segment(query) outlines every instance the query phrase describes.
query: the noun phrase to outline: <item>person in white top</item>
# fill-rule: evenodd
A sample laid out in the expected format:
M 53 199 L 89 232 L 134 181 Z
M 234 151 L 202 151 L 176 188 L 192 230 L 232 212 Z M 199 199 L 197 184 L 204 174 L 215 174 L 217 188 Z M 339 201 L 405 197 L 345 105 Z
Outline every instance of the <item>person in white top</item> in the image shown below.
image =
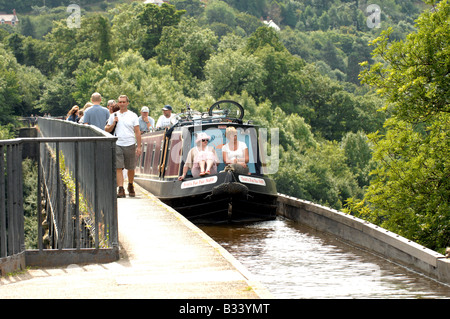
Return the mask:
M 169 127 L 177 123 L 177 121 L 175 117 L 175 114 L 172 114 L 172 108 L 170 105 L 166 105 L 162 108 L 163 112 L 163 116 L 162 114 L 157 121 L 156 125 L 156 129 L 161 129 Z
M 124 168 L 127 169 L 128 183 L 128 188 L 129 196 L 134 197 L 135 193 L 133 184 L 134 180 L 136 161 L 136 156 L 140 156 L 141 152 L 141 135 L 139 127 L 139 120 L 137 115 L 129 109 L 128 111 L 129 100 L 126 95 L 120 95 L 118 101 L 118 103 L 120 110 L 111 114 L 105 127 L 105 131 L 110 132 L 115 128 L 114 135 L 118 137 L 116 144 L 116 169 L 117 185 L 119 188 L 117 196 L 119 197 L 125 197 L 125 192 L 123 187 L 124 179 L 122 171 Z
M 247 164 L 249 161 L 249 154 L 247 145 L 243 142 L 237 141 L 237 130 L 233 127 L 228 127 L 226 130 L 226 137 L 229 142 L 222 147 L 222 154 L 224 163 L 232 167 L 234 171 L 240 174 L 249 174 L 249 169 Z

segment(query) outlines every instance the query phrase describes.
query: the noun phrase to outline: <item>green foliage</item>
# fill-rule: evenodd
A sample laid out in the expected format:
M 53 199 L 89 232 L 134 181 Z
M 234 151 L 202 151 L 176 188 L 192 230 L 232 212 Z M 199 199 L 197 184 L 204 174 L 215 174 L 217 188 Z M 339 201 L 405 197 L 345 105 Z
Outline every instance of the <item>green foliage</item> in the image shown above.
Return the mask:
M 177 25 L 180 21 L 181 17 L 185 12 L 184 10 L 176 10 L 173 5 L 169 5 L 164 3 L 161 7 L 151 4 L 144 5 L 137 15 L 136 18 L 144 29 L 140 43 L 139 49 L 142 55 L 146 59 L 156 56 L 154 49 L 159 43 L 163 28 L 169 26 Z
M 448 74 L 450 67 L 450 56 L 448 48 L 450 47 L 450 7 L 446 1 L 442 1 L 436 6 L 436 11 L 423 13 L 417 21 L 417 32 L 409 34 L 406 40 L 391 43 L 389 39 L 392 29 L 385 32 L 371 44 L 375 45 L 374 54 L 382 58 L 387 64 L 379 62 L 371 67 L 371 71 L 365 70 L 362 75 L 365 82 L 376 86 L 379 94 L 383 96 L 393 104 L 394 115 L 409 122 L 423 122 L 441 112 L 450 112 L 450 105 L 448 101 L 450 89 L 450 80 Z
M 394 118 L 387 122 L 387 135 L 375 135 L 370 138 L 376 145 L 373 157 L 377 164 L 377 168 L 373 172 L 373 178 L 364 197 L 368 210 L 360 207 L 351 207 L 360 214 L 367 215 L 382 226 L 419 243 L 436 250 L 449 246 L 450 224 L 450 178 L 450 138 L 449 134 L 450 124 L 450 118 L 448 114 L 442 114 L 437 117 L 437 121 L 424 127 L 419 127 Z
M 372 43 L 377 46 L 373 55 L 384 60 L 365 70 L 362 74 L 363 81 L 376 87 L 378 93 L 386 97 L 385 109 L 394 115 L 385 124 L 386 132 L 369 135 L 375 146 L 373 158 L 377 165 L 363 202 L 350 201 L 349 208 L 356 214 L 365 216 L 391 230 L 435 250 L 441 250 L 450 244 L 450 152 L 450 138 L 449 87 L 448 72 L 450 60 L 449 41 L 450 4 L 445 0 L 438 3 L 433 10 L 424 12 L 417 21 L 417 32 L 411 34 L 403 41 L 389 43 L 389 31 L 384 33 Z
M 262 47 L 268 46 L 272 47 L 275 51 L 280 52 L 286 50 L 275 31 L 271 28 L 267 27 L 260 27 L 251 35 L 247 41 L 247 45 L 246 50 L 250 53 L 255 53 L 259 49 L 264 48 Z
M 198 92 L 195 91 L 197 82 L 205 79 L 204 70 L 206 63 L 214 53 L 214 49 L 218 41 L 216 35 L 210 30 L 199 27 L 194 19 L 184 19 L 177 25 L 164 28 L 161 37 L 159 45 L 155 49 L 157 54 L 158 62 L 162 65 L 169 65 L 171 69 L 173 77 L 182 84 L 185 94 L 191 96 L 198 96 Z
M 263 66 L 255 56 L 247 54 L 242 50 L 234 51 L 228 49 L 214 56 L 207 62 L 205 67 L 206 85 L 206 92 L 217 98 L 228 92 L 232 94 L 246 91 L 252 95 L 257 96 L 261 94 L 263 89 L 263 84 L 265 73 Z
M 231 27 L 236 27 L 236 16 L 233 9 L 224 2 L 222 1 L 211 1 L 208 5 L 205 10 L 205 16 L 207 25 L 208 24 L 221 23 L 227 25 Z
M 0 125 L 0 140 L 3 140 L 15 138 L 14 127 L 12 123 L 10 123 L 6 125 Z
M 301 92 L 302 80 L 300 75 L 305 64 L 305 63 L 301 58 L 293 56 L 286 50 L 278 50 L 272 46 L 266 45 L 255 52 L 255 54 L 261 62 L 265 71 L 264 85 L 265 89 L 258 98 L 261 100 L 270 99 L 275 105 L 279 105 L 283 107 L 283 109 L 289 109 L 289 106 L 296 104 L 300 98 L 299 93 Z
M 281 192 L 341 209 L 348 199 L 348 210 L 432 247 L 443 247 L 448 236 L 448 127 L 449 11 L 447 1 L 427 1 L 427 5 L 399 0 L 380 0 L 376 3 L 382 8 L 380 29 L 367 27 L 366 1 L 329 0 L 294 1 L 289 0 L 209 1 L 206 7 L 200 0 L 175 0 L 160 7 L 136 1 L 112 1 L 97 3 L 92 0 L 78 0 L 82 10 L 81 28 L 68 28 L 67 0 L 46 0 L 47 7 L 39 7 L 29 0 L 24 0 L 16 7 L 23 22 L 22 29 L 0 26 L 0 124 L 10 123 L 16 116 L 35 112 L 63 115 L 75 104 L 84 105 L 94 91 L 100 92 L 105 101 L 126 93 L 131 101 L 130 108 L 137 112 L 143 104 L 149 106 L 151 116 L 158 117 L 164 104 L 171 104 L 178 112 L 189 102 L 193 108 L 205 111 L 216 99 L 227 98 L 239 101 L 246 108 L 246 117 L 265 128 L 280 128 L 280 168 L 274 176 Z M 271 19 L 282 28 L 280 32 L 263 25 L 261 19 Z M 423 13 L 414 25 L 414 18 L 427 6 L 434 6 L 435 10 Z M 0 0 L 0 9 L 10 10 L 10 4 Z
M 277 184 L 278 191 L 287 194 L 291 194 L 300 198 L 323 204 L 340 210 L 347 199 L 354 196 L 360 196 L 360 190 L 354 177 L 347 165 L 345 156 L 343 151 L 336 143 L 326 142 L 318 144 L 317 148 L 307 148 L 304 153 L 297 153 L 296 149 L 288 146 L 282 154 L 280 162 L 290 164 L 281 166 L 275 177 Z
M 204 11 L 204 7 L 203 3 L 199 0 L 172 0 L 171 3 L 172 4 L 179 10 L 185 10 L 187 16 L 192 17 L 200 16 L 203 12 Z
M 340 145 L 343 150 L 346 158 L 346 162 L 352 173 L 355 177 L 360 187 L 364 187 L 369 185 L 370 178 L 369 174 L 374 168 L 374 164 L 372 161 L 372 146 L 366 134 L 362 130 L 355 133 L 349 131 L 343 138 Z
M 186 100 L 182 93 L 182 86 L 174 80 L 169 67 L 160 66 L 154 59 L 146 60 L 138 53 L 130 50 L 121 54 L 118 58 L 116 62 L 109 62 L 102 66 L 98 66 L 94 72 L 98 74 L 106 74 L 93 86 L 93 92 L 97 91 L 101 93 L 105 100 L 112 99 L 117 99 L 119 95 L 126 94 L 130 100 L 130 104 L 129 108 L 138 113 L 140 109 L 143 105 L 147 105 L 150 109 L 150 115 L 155 117 L 160 115 L 162 106 L 169 104 L 175 107 L 178 105 L 184 105 Z M 87 68 L 86 72 L 91 72 Z
M 25 245 L 26 249 L 37 249 L 37 240 L 38 236 L 37 231 L 37 191 L 38 187 L 37 183 L 38 179 L 37 167 L 37 163 L 29 159 L 25 159 L 22 163 L 23 179 L 23 198 L 25 241 Z
M 20 97 L 19 80 L 15 71 L 18 67 L 15 58 L 0 46 L 0 106 L 0 124 L 7 124 L 11 120 L 14 108 L 14 106 L 20 103 Z
M 36 104 L 36 100 L 40 97 L 42 86 L 45 80 L 41 73 L 33 67 L 29 68 L 18 64 L 16 58 L 0 44 L 0 125 L 10 123 L 15 115 L 29 115 Z
M 94 62 L 101 63 L 112 58 L 112 48 L 110 44 L 110 26 L 106 18 L 99 15 L 98 16 L 87 18 L 82 18 L 81 23 L 82 27 L 78 28 L 70 28 L 65 21 L 55 22 L 53 28 L 52 32 L 45 37 L 47 42 L 51 45 L 52 49 L 49 57 L 50 61 L 58 66 L 58 71 L 62 71 L 69 76 L 77 69 L 79 64 L 82 60 L 89 59 Z

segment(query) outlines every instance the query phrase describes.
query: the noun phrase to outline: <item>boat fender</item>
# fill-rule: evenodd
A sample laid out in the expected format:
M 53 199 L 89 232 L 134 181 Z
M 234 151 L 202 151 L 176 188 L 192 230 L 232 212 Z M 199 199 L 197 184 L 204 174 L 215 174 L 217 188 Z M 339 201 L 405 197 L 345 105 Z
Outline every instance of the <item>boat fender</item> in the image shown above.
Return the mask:
M 224 183 L 229 183 L 236 180 L 236 179 L 233 174 L 234 169 L 229 165 L 227 165 L 224 171 L 227 172 L 227 173 L 224 179 Z
M 215 196 L 218 195 L 224 194 L 233 195 L 241 195 L 246 196 L 248 193 L 248 187 L 240 183 L 235 182 L 232 182 L 228 183 L 224 183 L 213 188 L 211 195 Z

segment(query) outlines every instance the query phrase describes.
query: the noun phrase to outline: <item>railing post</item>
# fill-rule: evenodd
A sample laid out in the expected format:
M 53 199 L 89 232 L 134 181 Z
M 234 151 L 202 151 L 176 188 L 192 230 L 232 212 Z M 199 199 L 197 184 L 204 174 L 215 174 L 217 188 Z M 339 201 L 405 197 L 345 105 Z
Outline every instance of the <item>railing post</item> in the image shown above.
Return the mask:
M 57 248 L 61 250 L 62 248 L 62 235 L 59 228 L 61 226 L 59 222 L 60 221 L 59 216 L 61 213 L 62 208 L 61 201 L 61 184 L 60 163 L 59 153 L 60 147 L 60 143 L 56 141 L 56 180 L 57 188 L 56 203 L 56 207 L 54 212 L 56 216 L 54 216 L 54 218 L 58 223 L 57 227 L 55 227 L 57 237 L 56 240 L 56 244 Z
M 23 197 L 23 185 L 22 162 L 22 154 L 23 144 L 19 142 L 16 146 L 14 156 L 15 157 L 14 162 L 16 166 L 16 174 L 14 179 L 16 184 L 16 208 L 16 222 L 17 220 L 16 228 L 18 236 L 17 241 L 16 253 L 19 253 L 25 250 L 24 227 L 24 220 Z
M 116 169 L 117 171 L 116 164 L 116 141 L 111 141 L 112 166 L 113 174 L 113 184 L 111 188 L 112 190 L 112 194 L 113 208 L 112 206 L 113 211 L 111 215 L 112 223 L 112 247 L 118 249 L 119 247 L 118 221 L 117 202 L 117 180 Z
M 99 225 L 99 221 L 98 202 L 98 198 L 99 190 L 98 192 L 97 173 L 97 165 L 99 164 L 97 160 L 97 153 L 98 149 L 97 147 L 97 143 L 95 140 L 94 145 L 94 161 L 93 165 L 94 169 L 94 193 L 97 195 L 93 197 L 94 205 L 94 214 L 95 220 L 94 224 L 95 230 L 95 248 L 98 249 L 99 247 L 99 231 L 100 233 Z
M 81 240 L 80 221 L 79 199 L 79 143 L 77 140 L 75 143 L 75 160 L 75 172 L 74 176 L 75 180 L 75 229 L 74 233 L 75 239 L 75 247 L 79 250 L 81 247 Z
M 41 152 L 41 143 L 38 143 L 37 150 L 37 155 L 36 153 L 37 159 L 38 180 L 37 183 L 38 187 L 37 188 L 37 212 L 38 234 L 38 247 L 39 251 L 43 251 L 43 246 L 42 217 L 42 200 L 41 196 L 42 178 L 42 173 Z
M 0 201 L 1 199 L 0 206 L 0 258 L 7 257 L 7 242 L 6 221 L 6 207 L 5 202 L 6 198 L 5 177 L 4 151 L 5 149 L 2 144 L 0 147 Z
M 14 231 L 14 223 L 15 217 L 13 213 L 14 208 L 13 199 L 14 194 L 13 181 L 13 160 L 12 151 L 13 145 L 8 145 L 7 148 L 7 192 L 8 196 L 7 203 L 7 224 L 8 222 L 7 251 L 8 255 L 14 255 L 14 245 L 15 241 L 14 239 L 15 235 Z

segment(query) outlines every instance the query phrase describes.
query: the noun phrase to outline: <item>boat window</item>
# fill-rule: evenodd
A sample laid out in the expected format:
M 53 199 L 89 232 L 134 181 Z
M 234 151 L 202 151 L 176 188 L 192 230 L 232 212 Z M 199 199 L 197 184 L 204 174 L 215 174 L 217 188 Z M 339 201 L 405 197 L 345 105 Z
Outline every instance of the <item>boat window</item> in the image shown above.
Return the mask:
M 151 172 L 149 173 L 153 174 L 153 169 L 155 164 L 154 161 L 155 155 L 156 145 L 156 141 L 153 142 L 152 156 L 150 161 L 151 165 Z
M 192 133 L 191 144 L 191 148 L 196 147 L 195 140 L 196 134 L 203 132 L 211 137 L 210 141 L 207 145 L 214 147 L 216 152 L 219 159 L 218 172 L 224 169 L 225 165 L 223 161 L 222 148 L 228 142 L 225 135 L 226 127 L 222 128 L 209 128 L 205 130 L 201 131 L 196 131 Z M 257 151 L 257 134 L 255 128 L 251 128 L 243 129 L 245 128 L 236 127 L 238 134 L 238 141 L 243 142 L 247 145 L 249 152 L 249 161 L 248 165 L 250 173 L 254 174 L 256 173 Z
M 147 152 L 147 143 L 145 143 L 143 149 L 141 156 L 141 160 L 140 167 L 143 168 L 144 168 L 146 154 Z

